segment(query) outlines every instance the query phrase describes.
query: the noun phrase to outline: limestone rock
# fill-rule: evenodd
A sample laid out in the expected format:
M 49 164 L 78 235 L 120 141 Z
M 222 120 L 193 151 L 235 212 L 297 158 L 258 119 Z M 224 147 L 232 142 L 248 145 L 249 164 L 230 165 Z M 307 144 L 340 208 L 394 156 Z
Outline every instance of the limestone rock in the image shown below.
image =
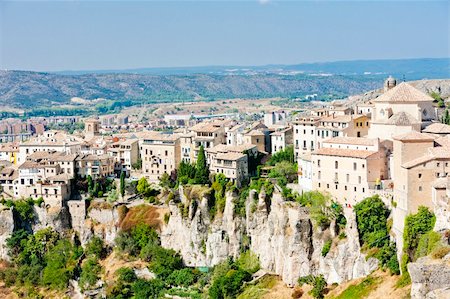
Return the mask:
M 411 277 L 412 284 L 411 291 L 411 299 L 428 298 L 450 298 L 447 294 L 450 294 L 450 254 L 440 260 L 434 260 L 427 256 L 428 257 L 419 258 L 416 262 L 408 264 L 408 271 Z
M 9 260 L 8 253 L 6 246 L 6 241 L 11 235 L 14 229 L 14 221 L 13 214 L 11 209 L 2 208 L 0 211 L 0 258 L 4 260 Z

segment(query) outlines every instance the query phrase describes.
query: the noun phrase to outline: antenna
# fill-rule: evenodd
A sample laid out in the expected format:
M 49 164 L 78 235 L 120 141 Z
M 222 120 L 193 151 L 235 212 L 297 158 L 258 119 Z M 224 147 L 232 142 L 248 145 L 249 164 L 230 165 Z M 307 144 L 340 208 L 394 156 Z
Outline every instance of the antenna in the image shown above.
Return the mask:
M 404 73 L 403 76 L 403 82 L 406 82 L 405 75 Z

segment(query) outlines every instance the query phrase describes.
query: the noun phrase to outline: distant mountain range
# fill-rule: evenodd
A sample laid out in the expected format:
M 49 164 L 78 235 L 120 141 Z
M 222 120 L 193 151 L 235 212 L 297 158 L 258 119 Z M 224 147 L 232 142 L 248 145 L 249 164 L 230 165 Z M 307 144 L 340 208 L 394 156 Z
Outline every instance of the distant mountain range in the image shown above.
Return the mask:
M 315 93 L 322 97 L 342 97 L 363 92 L 381 87 L 384 79 L 390 74 L 401 80 L 411 80 L 445 78 L 450 78 L 450 58 L 436 59 L 375 60 L 359 61 L 347 61 L 290 65 L 253 66 L 249 67 L 235 66 L 190 67 L 180 68 L 153 68 L 124 70 L 70 71 L 48 73 L 25 71 L 0 71 L 0 105 L 25 109 L 49 107 L 70 103 L 71 97 L 79 97 L 88 100 L 99 98 L 123 101 L 128 100 L 134 103 L 203 99 L 209 100 L 229 98 L 288 97 L 298 97 Z

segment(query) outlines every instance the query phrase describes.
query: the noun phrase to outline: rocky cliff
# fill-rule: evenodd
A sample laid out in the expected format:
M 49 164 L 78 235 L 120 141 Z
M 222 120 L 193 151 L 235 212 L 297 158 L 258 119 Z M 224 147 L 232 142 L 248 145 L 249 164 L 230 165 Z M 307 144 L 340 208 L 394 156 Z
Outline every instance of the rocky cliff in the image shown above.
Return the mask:
M 409 263 L 407 267 L 410 274 L 412 283 L 411 290 L 411 298 L 414 299 L 430 298 L 437 299 L 445 299 L 450 298 L 450 254 L 448 254 L 442 259 L 433 259 L 429 256 L 420 258 L 414 263 Z
M 266 205 L 263 192 L 259 194 L 255 208 L 251 208 L 256 193 L 251 192 L 246 204 L 246 216 L 242 218 L 234 215 L 234 195 L 228 191 L 226 195 L 226 202 L 223 214 L 215 217 L 214 221 L 210 220 L 207 203 L 207 198 L 202 198 L 198 205 L 190 203 L 188 216 L 184 218 L 177 204 L 170 203 L 170 211 L 171 215 L 169 221 L 162 231 L 161 236 L 162 246 L 175 249 L 181 253 L 187 265 L 192 266 L 204 266 L 211 267 L 230 256 L 237 257 L 243 248 L 248 248 L 258 255 L 262 268 L 280 275 L 285 283 L 289 285 L 294 285 L 298 277 L 310 274 L 323 274 L 329 283 L 339 282 L 367 275 L 377 267 L 377 259 L 366 259 L 360 250 L 355 220 L 350 210 L 345 214 L 348 220 L 346 231 L 347 238 L 340 240 L 334 238 L 333 245 L 329 253 L 323 258 L 321 253 L 323 245 L 326 240 L 335 237 L 331 229 L 321 231 L 314 228 L 309 217 L 308 209 L 300 207 L 297 203 L 283 201 L 281 194 L 276 191 L 269 206 Z M 189 202 L 180 191 L 182 201 Z

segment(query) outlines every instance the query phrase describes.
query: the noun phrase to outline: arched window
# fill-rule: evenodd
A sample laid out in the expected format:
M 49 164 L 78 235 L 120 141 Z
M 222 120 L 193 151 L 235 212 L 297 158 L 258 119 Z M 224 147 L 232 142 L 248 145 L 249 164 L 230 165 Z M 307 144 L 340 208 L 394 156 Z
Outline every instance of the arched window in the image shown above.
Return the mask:
M 385 112 L 384 109 L 382 109 L 380 110 L 380 114 L 383 118 L 385 116 Z

